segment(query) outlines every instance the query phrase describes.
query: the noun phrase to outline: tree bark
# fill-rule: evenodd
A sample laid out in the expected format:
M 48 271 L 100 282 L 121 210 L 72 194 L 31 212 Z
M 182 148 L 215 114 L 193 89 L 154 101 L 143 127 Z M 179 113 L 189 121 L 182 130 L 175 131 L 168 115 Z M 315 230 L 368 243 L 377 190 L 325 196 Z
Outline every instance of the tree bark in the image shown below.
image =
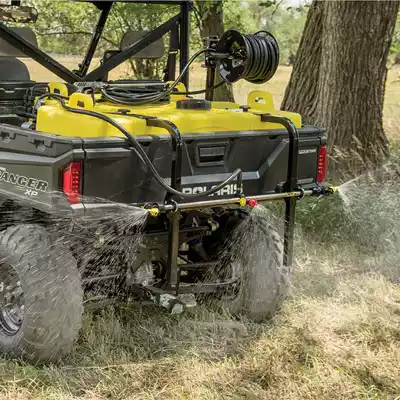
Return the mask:
M 302 115 L 304 123 L 312 123 L 316 107 L 318 101 L 317 90 L 321 58 L 323 23 L 323 13 L 324 1 L 314 1 L 309 10 L 302 36 L 296 56 L 290 80 L 286 89 L 281 108 L 284 110 L 296 111 Z
M 328 133 L 328 143 L 335 161 L 330 163 L 331 177 L 339 178 L 358 174 L 367 168 L 376 166 L 388 156 L 388 142 L 383 129 L 383 102 L 387 69 L 386 64 L 399 6 L 399 1 L 328 1 L 324 2 L 314 1 L 310 10 L 290 82 L 285 94 L 283 109 L 302 113 L 305 123 L 312 123 L 325 127 Z
M 220 37 L 224 33 L 223 12 L 223 2 L 220 0 L 198 0 L 196 13 L 197 12 L 200 34 L 202 38 L 206 38 L 214 36 Z M 231 85 L 225 84 L 214 90 L 214 101 L 234 101 L 233 89 Z M 221 80 L 220 76 L 217 71 L 216 75 L 215 84 L 219 83 Z

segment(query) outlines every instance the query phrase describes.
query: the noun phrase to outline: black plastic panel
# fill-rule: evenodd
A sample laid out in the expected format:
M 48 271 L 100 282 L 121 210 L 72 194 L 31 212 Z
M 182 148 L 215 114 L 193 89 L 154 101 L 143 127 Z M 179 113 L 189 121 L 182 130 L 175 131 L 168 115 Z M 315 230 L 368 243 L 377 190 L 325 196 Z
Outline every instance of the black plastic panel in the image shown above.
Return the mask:
M 0 195 L 24 201 L 39 209 L 45 210 L 56 205 L 61 196 L 52 193 L 60 190 L 62 184 L 61 179 L 63 169 L 71 160 L 83 160 L 83 195 L 87 197 L 103 198 L 118 202 L 129 203 L 143 203 L 162 202 L 166 194 L 141 160 L 123 138 L 102 138 L 82 139 L 63 137 L 41 133 L 8 125 L 0 124 L 0 175 L 5 171 L 12 174 L 12 179 L 0 179 Z M 182 190 L 187 193 L 198 193 L 208 189 L 227 178 L 237 168 L 241 168 L 243 172 L 244 194 L 249 195 L 264 194 L 276 190 L 277 186 L 285 182 L 287 171 L 288 135 L 282 130 L 271 131 L 233 132 L 184 135 Z M 312 127 L 305 127 L 299 130 L 300 137 L 299 162 L 298 167 L 300 184 L 305 188 L 314 187 L 317 171 L 317 158 L 319 146 L 326 143 L 325 131 Z M 160 174 L 169 182 L 172 157 L 171 142 L 169 135 L 160 136 L 141 136 L 137 137 Z M 215 196 L 230 197 L 235 193 L 235 185 L 230 185 Z M 206 151 L 202 153 L 203 159 L 199 159 L 199 148 L 214 149 L 215 154 Z M 223 157 L 223 162 L 213 159 L 211 163 L 204 162 L 207 157 Z M 36 190 L 41 182 L 45 182 L 46 190 Z M 25 185 L 15 184 L 21 175 L 20 183 Z M 29 189 L 36 192 L 33 196 Z
M 182 183 L 184 192 L 191 193 L 204 191 L 228 177 L 232 171 L 240 167 L 243 171 L 244 189 L 245 195 L 254 195 L 273 191 L 281 184 L 285 182 L 287 170 L 288 137 L 286 132 L 282 130 L 266 131 L 214 133 L 183 135 L 184 142 Z M 98 196 L 119 202 L 136 203 L 163 201 L 166 194 L 134 152 L 130 151 L 124 139 L 87 139 L 83 144 L 86 154 L 84 174 L 84 194 L 88 196 Z M 306 188 L 315 185 L 318 149 L 325 141 L 323 130 L 313 127 L 300 128 L 299 182 Z M 144 146 L 148 155 L 161 175 L 168 180 L 170 173 L 171 157 L 172 153 L 169 136 L 154 136 L 137 138 Z M 199 162 L 199 148 L 213 148 L 219 149 L 225 147 L 223 162 Z M 235 189 L 230 186 L 220 193 L 220 197 L 229 197 Z
M 17 200 L 22 203 L 46 211 L 54 207 L 59 203 L 64 201 L 63 196 L 54 193 L 60 190 L 62 170 L 71 160 L 84 160 L 84 153 L 82 149 L 82 140 L 74 138 L 63 138 L 53 135 L 44 134 L 7 125 L 0 124 L 0 194 L 4 197 Z

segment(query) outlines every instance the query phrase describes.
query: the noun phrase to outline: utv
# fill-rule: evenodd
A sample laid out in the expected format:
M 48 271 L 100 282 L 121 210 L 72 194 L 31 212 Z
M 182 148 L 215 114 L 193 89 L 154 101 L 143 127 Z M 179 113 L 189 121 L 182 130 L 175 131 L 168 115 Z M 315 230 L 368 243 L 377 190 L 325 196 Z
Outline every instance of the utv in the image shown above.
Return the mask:
M 77 70 L 70 70 L 39 49 L 34 32 L 26 27 L 10 27 L 10 22 L 30 22 L 38 16 L 16 1 L 0 8 L 0 192 L 1 199 L 0 274 L 0 350 L 2 354 L 38 362 L 55 361 L 69 351 L 79 332 L 84 309 L 109 304 L 123 298 L 152 301 L 175 313 L 198 301 L 214 299 L 235 315 L 245 315 L 258 321 L 271 315 L 278 309 L 287 292 L 292 262 L 295 203 L 304 196 L 330 194 L 333 190 L 323 185 L 327 156 L 325 130 L 312 126 L 303 126 L 300 115 L 274 109 L 271 93 L 259 90 L 249 93 L 247 104 L 213 101 L 214 90 L 220 85 L 233 83 L 240 79 L 261 84 L 273 77 L 279 62 L 278 44 L 271 34 L 263 31 L 248 36 L 231 29 L 219 38 L 207 38 L 206 47 L 189 58 L 189 20 L 192 3 L 186 0 L 143 1 L 143 3 L 167 3 L 178 10 L 176 15 L 151 31 L 126 33 L 119 48 L 106 51 L 98 67 L 90 69 L 102 33 L 115 1 L 92 1 L 100 14 L 85 56 Z M 238 241 L 236 250 L 224 251 L 226 240 L 240 224 L 249 219 L 249 210 L 261 201 L 285 200 L 285 220 L 283 241 L 271 226 L 263 228 L 263 255 L 249 265 L 245 250 Z M 129 80 L 109 81 L 108 72 L 131 58 L 159 58 L 164 56 L 164 35 L 170 36 L 163 80 L 135 81 Z M 59 77 L 61 82 L 33 82 L 27 68 L 19 58 L 30 57 Z M 190 92 L 189 67 L 200 55 L 207 70 L 206 88 Z M 192 96 L 205 93 L 204 100 Z M 11 11 L 20 8 L 18 15 Z

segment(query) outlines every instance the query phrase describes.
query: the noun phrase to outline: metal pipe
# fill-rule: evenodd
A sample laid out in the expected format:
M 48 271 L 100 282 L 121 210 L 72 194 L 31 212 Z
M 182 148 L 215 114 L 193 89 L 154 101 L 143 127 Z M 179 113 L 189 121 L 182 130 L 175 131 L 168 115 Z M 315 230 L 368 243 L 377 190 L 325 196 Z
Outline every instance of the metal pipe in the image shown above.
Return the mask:
M 215 84 L 216 67 L 213 65 L 214 66 L 210 66 L 207 68 L 206 83 L 206 90 L 205 99 L 209 101 L 213 101 L 214 96 L 214 92 L 213 88 Z
M 189 13 L 190 9 L 190 5 L 189 2 L 182 2 L 180 8 L 180 17 L 181 15 L 180 23 L 180 72 L 181 74 L 185 67 L 188 63 L 189 57 L 189 51 L 190 51 L 189 47 L 190 25 L 190 17 Z M 188 91 L 189 89 L 189 75 L 188 70 L 183 76 L 182 81 Z
M 203 270 L 209 268 L 214 268 L 220 262 L 218 261 L 210 261 L 206 262 L 200 262 L 184 264 L 180 265 L 180 270 L 185 271 L 196 271 Z
M 287 176 L 287 181 L 285 182 L 284 191 L 292 191 L 296 189 L 298 182 L 297 183 L 298 159 L 299 135 L 296 127 L 292 121 L 287 118 L 268 114 L 262 114 L 261 117 L 261 121 L 264 122 L 276 123 L 282 126 L 287 130 L 289 137 L 288 167 Z
M 173 81 L 176 79 L 176 66 L 177 56 L 179 49 L 179 29 L 177 24 L 170 32 L 170 39 L 168 56 L 167 65 L 165 71 L 164 82 Z
M 82 80 L 80 77 L 61 64 L 44 52 L 14 32 L 2 23 L 0 23 L 0 38 L 4 39 L 8 43 L 16 48 L 27 56 L 31 58 L 62 79 L 69 83 L 77 82 Z
M 180 210 L 186 210 L 219 206 L 231 205 L 239 203 L 243 197 L 233 197 L 235 198 L 224 199 L 220 199 L 199 201 L 188 203 L 177 203 L 177 205 L 172 204 L 168 204 L 160 206 L 160 211 L 173 211 L 177 208 Z M 279 193 L 275 193 L 245 197 L 247 203 L 250 199 L 255 199 L 259 201 L 266 201 L 279 200 L 287 198 L 298 198 L 304 196 L 310 196 L 315 192 L 312 190 L 305 190 L 303 191 L 299 191 Z
M 167 268 L 166 274 L 167 278 L 167 281 L 170 287 L 175 287 L 178 293 L 179 281 L 180 280 L 177 262 L 179 249 L 179 233 L 180 213 L 176 212 L 170 215 L 169 235 L 168 245 Z
M 338 189 L 335 187 L 321 187 L 323 186 L 302 191 L 298 191 L 278 193 L 271 193 L 267 194 L 243 197 L 236 197 L 224 199 L 218 199 L 199 201 L 188 203 L 179 203 L 162 205 L 146 210 L 150 214 L 153 210 L 157 210 L 156 216 L 162 211 L 189 210 L 199 208 L 206 208 L 218 206 L 235 205 L 235 204 L 243 206 L 252 199 L 262 202 L 267 201 L 282 200 L 288 198 L 300 198 L 313 195 L 324 196 L 335 193 Z M 132 207 L 143 207 L 143 204 L 106 203 L 102 204 L 90 203 L 79 203 L 81 204 L 71 205 L 70 208 L 75 214 L 80 215 L 86 212 L 101 210 L 114 209 L 132 211 Z
M 92 37 L 84 59 L 80 65 L 77 74 L 82 77 L 86 75 L 88 71 L 100 39 L 102 34 L 110 12 L 113 4 L 112 2 L 106 2 L 103 9 L 102 9 Z
M 291 192 L 297 189 L 298 185 L 298 171 L 299 135 L 296 127 L 290 119 L 283 117 L 265 114 L 260 117 L 263 122 L 269 122 L 276 123 L 285 127 L 288 133 L 289 137 L 288 165 L 287 172 L 287 180 L 284 185 L 284 190 L 287 192 Z M 283 262 L 285 266 L 291 266 L 293 258 L 294 229 L 295 221 L 295 214 L 297 197 L 285 198 L 285 218 L 284 241 L 284 249 Z
M 108 274 L 110 275 L 99 276 L 91 278 L 86 278 L 82 280 L 82 283 L 85 284 L 90 284 L 96 282 L 111 280 L 119 278 L 123 278 L 125 276 L 122 274 Z
M 212 56 L 208 51 L 205 58 L 205 65 L 207 69 L 206 82 L 206 90 L 205 99 L 209 101 L 213 101 L 214 95 L 214 89 L 216 74 L 216 62 L 215 53 L 212 53 Z M 217 46 L 218 42 L 218 37 L 209 37 L 206 42 L 206 47 L 215 50 Z

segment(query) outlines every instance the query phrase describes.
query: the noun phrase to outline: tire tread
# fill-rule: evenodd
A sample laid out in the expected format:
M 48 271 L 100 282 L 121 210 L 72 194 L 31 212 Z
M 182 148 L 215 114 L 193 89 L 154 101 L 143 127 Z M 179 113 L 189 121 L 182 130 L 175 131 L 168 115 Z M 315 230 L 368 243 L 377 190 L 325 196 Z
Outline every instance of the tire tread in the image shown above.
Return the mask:
M 83 293 L 80 276 L 76 261 L 71 252 L 60 243 L 53 240 L 44 228 L 38 225 L 30 225 L 17 225 L 10 227 L 0 234 L 0 246 L 1 254 L 7 254 L 5 261 L 11 264 L 19 276 L 24 290 L 25 310 L 24 321 L 14 340 L 6 340 L 4 334 L 0 334 L 0 350 L 14 357 L 21 357 L 34 362 L 47 362 L 56 361 L 69 352 L 80 330 L 83 311 Z

